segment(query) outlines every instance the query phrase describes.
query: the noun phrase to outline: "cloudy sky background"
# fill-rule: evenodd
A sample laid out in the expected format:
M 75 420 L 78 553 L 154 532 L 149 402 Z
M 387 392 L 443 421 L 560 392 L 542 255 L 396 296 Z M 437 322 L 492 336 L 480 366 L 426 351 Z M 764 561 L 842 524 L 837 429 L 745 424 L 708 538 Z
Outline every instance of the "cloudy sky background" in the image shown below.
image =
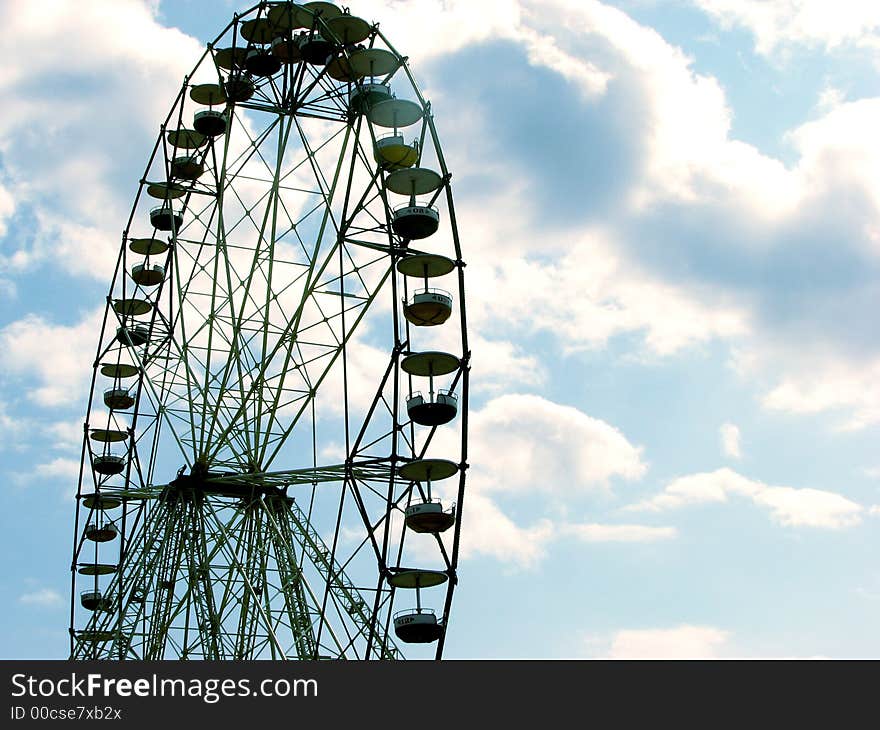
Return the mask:
M 879 657 L 880 416 L 880 135 L 880 9 L 859 0 L 483 0 L 352 0 L 352 12 L 375 22 L 404 55 L 432 106 L 450 169 L 466 261 L 473 360 L 469 488 L 464 519 L 464 555 L 446 651 L 448 657 Z M 246 3 L 199 0 L 5 0 L 0 9 L 0 268 L 0 474 L 3 484 L 2 656 L 58 658 L 65 655 L 72 509 L 87 392 L 102 305 L 133 196 L 162 119 L 202 49 Z

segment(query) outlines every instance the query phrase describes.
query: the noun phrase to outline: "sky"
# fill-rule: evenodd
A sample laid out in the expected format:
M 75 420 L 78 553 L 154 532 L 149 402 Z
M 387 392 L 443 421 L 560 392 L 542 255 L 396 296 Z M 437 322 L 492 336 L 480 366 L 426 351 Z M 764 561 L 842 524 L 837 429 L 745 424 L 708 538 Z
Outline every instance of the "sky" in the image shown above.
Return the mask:
M 462 558 L 445 653 L 448 658 L 618 658 L 879 657 L 880 554 L 880 341 L 876 316 L 880 284 L 880 7 L 857 0 L 507 0 L 351 0 L 351 12 L 375 22 L 404 55 L 432 109 L 449 169 L 465 261 L 472 360 L 468 490 L 462 524 Z M 60 658 L 66 655 L 73 500 L 98 324 L 125 222 L 160 123 L 203 49 L 247 3 L 198 0 L 4 0 L 0 10 L 0 213 L 0 538 L 4 560 L 0 654 L 5 658 Z

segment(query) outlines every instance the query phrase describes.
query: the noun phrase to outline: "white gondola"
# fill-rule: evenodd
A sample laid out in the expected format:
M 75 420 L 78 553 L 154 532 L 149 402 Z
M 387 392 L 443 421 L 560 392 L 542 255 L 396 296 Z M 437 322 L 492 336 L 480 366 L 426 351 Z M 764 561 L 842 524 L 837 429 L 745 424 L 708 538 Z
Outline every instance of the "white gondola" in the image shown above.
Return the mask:
M 214 59 L 217 67 L 230 71 L 241 69 L 243 67 L 246 56 L 246 48 L 242 47 L 227 47 L 214 50 Z
M 240 34 L 246 40 L 259 45 L 270 43 L 276 32 L 276 27 L 270 18 L 265 16 L 248 20 L 242 23 L 240 27 Z
M 394 587 L 400 589 L 416 589 L 416 608 L 400 611 L 394 614 L 395 632 L 400 639 L 407 643 L 428 643 L 438 640 L 442 634 L 442 625 L 438 622 L 433 610 L 423 608 L 421 604 L 421 589 L 440 585 L 448 580 L 447 574 L 440 571 L 416 569 L 405 569 L 392 573 L 387 582 Z
M 116 573 L 118 569 L 117 565 L 110 564 L 90 563 L 79 565 L 77 572 L 81 575 L 87 576 L 108 575 Z
M 126 410 L 132 407 L 135 403 L 135 399 L 126 388 L 109 388 L 104 391 L 103 396 L 104 405 L 113 410 Z
M 332 60 L 334 52 L 334 45 L 332 41 L 324 37 L 320 31 L 316 30 L 302 33 L 297 36 L 297 41 L 302 58 L 304 62 L 314 65 L 325 65 Z
M 175 183 L 159 182 L 154 182 L 147 185 L 146 191 L 149 196 L 166 202 L 184 197 L 190 190 L 186 187 Z
M 425 533 L 436 534 L 448 530 L 455 522 L 455 513 L 454 506 L 449 510 L 444 510 L 442 504 L 438 499 L 411 504 L 406 510 L 405 524 L 416 533 Z
M 175 210 L 171 204 L 166 204 L 153 208 L 150 212 L 150 221 L 154 228 L 163 231 L 176 231 L 183 225 L 183 215 L 181 211 Z
M 216 137 L 225 134 L 228 128 L 228 118 L 225 112 L 214 110 L 203 110 L 194 115 L 193 125 L 196 130 L 208 137 Z
M 256 76 L 260 76 L 267 77 L 275 75 L 282 67 L 282 60 L 269 49 L 258 48 L 251 48 L 247 53 L 245 61 L 245 67 L 248 71 Z
M 437 391 L 433 399 L 429 395 L 427 399 L 419 392 L 410 395 L 407 399 L 407 412 L 413 422 L 425 426 L 437 426 L 446 424 L 452 421 L 457 414 L 458 406 L 458 399 L 456 394 L 450 391 L 441 389 Z
M 120 429 L 110 428 L 94 428 L 90 430 L 90 438 L 94 441 L 102 443 L 115 443 L 127 440 L 129 436 L 128 431 Z
M 426 238 L 432 235 L 438 230 L 440 218 L 439 211 L 435 206 L 426 204 L 404 204 L 394 208 L 392 224 L 393 231 L 406 240 L 418 240 Z
M 100 367 L 100 373 L 104 376 L 115 379 L 127 379 L 136 376 L 139 372 L 138 367 L 130 363 L 116 362 L 118 363 L 103 363 Z
M 425 608 L 419 609 L 408 609 L 396 612 L 393 616 L 395 633 L 400 640 L 406 643 L 431 643 L 438 640 L 443 632 L 443 626 L 439 623 L 433 610 Z
M 418 160 L 419 149 L 417 141 L 407 144 L 402 134 L 390 133 L 377 140 L 374 149 L 374 160 L 384 169 L 390 171 L 412 167 Z
M 117 299 L 113 303 L 113 308 L 116 313 L 125 317 L 142 316 L 148 314 L 152 309 L 152 304 L 147 300 L 136 298 Z
M 97 644 L 112 641 L 116 635 L 113 631 L 103 630 L 81 630 L 75 633 L 80 641 Z
M 83 495 L 82 500 L 83 506 L 89 509 L 95 509 L 104 510 L 115 509 L 121 506 L 122 500 L 119 496 L 97 493 L 90 493 L 92 494 Z
M 136 264 L 132 269 L 132 279 L 139 285 L 145 287 L 158 285 L 164 280 L 165 270 L 162 265 L 154 264 Z
M 282 63 L 289 64 L 298 62 L 302 59 L 302 55 L 299 44 L 295 39 L 288 36 L 283 36 L 274 39 L 271 46 L 271 53 Z
M 434 326 L 444 324 L 452 314 L 452 295 L 443 290 L 426 288 L 415 291 L 411 298 L 404 302 L 403 310 L 405 318 L 412 324 L 419 326 Z
M 168 131 L 167 138 L 169 144 L 176 149 L 187 149 L 185 150 L 197 149 L 205 145 L 207 141 L 206 137 L 197 131 L 182 128 L 175 130 Z
M 82 591 L 80 595 L 80 601 L 82 606 L 88 610 L 95 611 L 104 607 L 104 598 L 100 590 L 89 590 L 87 591 Z
M 351 91 L 349 97 L 349 107 L 352 112 L 359 114 L 365 112 L 377 103 L 387 100 L 391 98 L 391 89 L 387 84 L 377 83 L 362 83 L 356 85 Z
M 85 537 L 90 540 L 96 542 L 110 542 L 118 536 L 118 530 L 113 522 L 108 522 L 100 525 L 97 523 L 90 523 L 86 526 L 85 533 Z
M 245 76 L 235 75 L 230 77 L 224 84 L 223 88 L 226 95 L 229 100 L 235 102 L 246 102 L 252 97 L 255 91 L 254 82 Z
M 116 329 L 116 339 L 122 344 L 126 346 L 139 346 L 147 343 L 150 338 L 150 331 L 148 325 L 135 325 L 131 326 L 121 326 Z
M 138 254 L 147 256 L 152 255 L 159 255 L 168 250 L 168 242 L 154 238 L 137 238 L 130 240 L 129 249 L 133 252 Z
M 171 165 L 171 171 L 172 177 L 190 181 L 198 179 L 205 171 L 205 167 L 203 161 L 199 157 L 192 155 L 183 155 L 173 158 Z
M 360 43 L 368 38 L 372 30 L 370 23 L 359 17 L 354 16 L 347 13 L 342 14 L 325 20 L 330 35 L 337 43 L 348 46 Z
M 107 476 L 119 474 L 123 472 L 125 467 L 125 459 L 121 456 L 109 454 L 103 455 L 95 455 L 92 460 L 93 469 L 96 473 Z

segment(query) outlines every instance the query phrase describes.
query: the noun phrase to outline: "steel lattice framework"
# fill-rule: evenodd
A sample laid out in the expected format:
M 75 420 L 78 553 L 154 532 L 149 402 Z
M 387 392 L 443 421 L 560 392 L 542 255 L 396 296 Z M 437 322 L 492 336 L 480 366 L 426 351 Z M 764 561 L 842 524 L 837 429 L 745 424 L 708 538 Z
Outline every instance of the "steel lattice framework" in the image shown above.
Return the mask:
M 187 76 L 156 141 L 125 230 L 101 328 L 85 425 L 74 534 L 70 623 L 70 656 L 85 659 L 403 658 L 402 645 L 419 644 L 441 658 L 455 589 L 466 469 L 469 353 L 464 302 L 464 270 L 450 180 L 429 104 L 417 88 L 407 63 L 376 26 L 328 3 L 263 2 L 231 20 Z M 455 282 L 455 296 L 428 287 L 429 278 L 446 275 Z M 444 511 L 431 488 L 443 478 L 448 486 Z M 422 606 L 423 594 L 438 605 L 438 614 Z

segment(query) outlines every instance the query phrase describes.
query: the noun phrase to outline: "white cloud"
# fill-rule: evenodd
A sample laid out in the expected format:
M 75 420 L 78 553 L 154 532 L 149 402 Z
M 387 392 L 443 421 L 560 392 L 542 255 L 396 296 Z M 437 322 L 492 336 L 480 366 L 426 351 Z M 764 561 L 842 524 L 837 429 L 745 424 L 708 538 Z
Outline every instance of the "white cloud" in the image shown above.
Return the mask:
M 833 3 L 826 0 L 730 0 L 691 0 L 698 6 L 720 21 L 725 27 L 740 26 L 749 29 L 755 36 L 757 50 L 763 54 L 770 54 L 792 44 L 822 47 L 829 50 L 845 44 L 877 47 L 880 28 L 880 9 L 876 4 L 862 0 L 837 0 Z
M 60 594 L 52 588 L 43 588 L 27 592 L 19 596 L 19 602 L 28 606 L 49 607 L 57 606 L 62 604 L 63 600 Z
M 63 265 L 66 272 L 107 280 L 112 272 L 120 240 L 119 233 L 153 139 L 186 73 L 200 55 L 202 44 L 174 29 L 164 28 L 155 21 L 158 3 L 135 0 L 91 0 L 84 2 L 49 0 L 43 3 L 5 3 L 0 8 L 0 46 L 12 60 L 0 73 L 0 104 L 6 110 L 0 121 L 0 149 L 7 184 L 0 195 L 0 220 L 14 209 L 29 210 L 32 235 L 12 240 L 0 262 L 16 272 L 46 262 Z
M 572 536 L 584 542 L 590 543 L 599 542 L 651 542 L 670 539 L 677 536 L 677 530 L 673 527 L 657 527 L 634 524 L 568 524 L 561 526 L 561 532 Z
M 477 555 L 487 555 L 507 564 L 520 568 L 534 568 L 546 555 L 548 545 L 554 537 L 553 523 L 547 518 L 540 519 L 528 527 L 519 526 L 505 514 L 493 500 L 479 493 L 469 494 L 466 499 L 463 519 L 466 526 L 461 535 L 461 549 L 463 558 L 473 557 Z
M 716 338 L 730 338 L 742 335 L 748 330 L 747 313 L 719 298 L 714 301 L 708 292 L 692 292 L 664 283 L 641 271 L 633 260 L 626 260 L 602 232 L 594 230 L 580 234 L 571 240 L 562 239 L 568 253 L 555 260 L 543 261 L 524 256 L 481 261 L 478 254 L 477 261 L 469 266 L 468 273 L 481 285 L 471 288 L 474 314 L 471 319 L 475 327 L 485 330 L 506 326 L 526 332 L 553 332 L 566 352 L 605 347 L 614 336 L 630 333 L 642 334 L 648 351 L 658 355 L 670 355 L 686 347 Z
M 619 430 L 572 407 L 557 404 L 536 395 L 507 394 L 489 401 L 484 407 L 469 414 L 469 449 L 475 463 L 469 475 L 483 493 L 535 493 L 546 492 L 569 496 L 582 492 L 608 490 L 613 479 L 635 480 L 641 478 L 648 468 L 641 458 L 641 449 L 631 444 Z M 437 454 L 441 453 L 446 444 L 439 440 Z
M 357 5 L 356 13 L 369 20 L 381 21 L 381 30 L 393 44 L 406 42 L 406 46 L 401 45 L 400 51 L 409 55 L 419 64 L 437 55 L 452 53 L 466 46 L 493 38 L 514 37 L 520 21 L 521 5 L 517 0 L 484 0 L 478 4 L 464 0 L 446 0 L 430 2 L 400 2 L 396 0 L 360 0 Z M 424 22 L 429 14 L 432 22 Z
M 861 514 L 864 508 L 840 495 L 822 490 L 805 488 L 797 489 L 789 487 L 766 487 L 754 497 L 756 504 L 769 508 L 774 519 L 786 526 L 803 526 L 835 529 L 853 526 L 861 522 Z
M 480 555 L 489 556 L 507 565 L 521 569 L 533 569 L 545 559 L 553 543 L 565 538 L 572 538 L 580 542 L 591 544 L 604 543 L 641 544 L 668 540 L 677 537 L 677 530 L 673 527 L 656 527 L 636 524 L 558 523 L 546 517 L 539 518 L 528 527 L 517 525 L 489 496 L 468 492 L 463 519 L 466 525 L 461 534 L 462 557 L 466 559 Z
M 856 430 L 880 422 L 880 357 L 864 362 L 837 357 L 832 359 L 806 360 L 798 367 L 784 376 L 781 381 L 764 396 L 762 402 L 767 409 L 797 414 L 809 414 L 829 412 L 843 413 L 838 426 L 844 430 Z
M 59 457 L 48 462 L 39 464 L 35 467 L 35 471 L 38 476 L 47 477 L 60 477 L 75 480 L 79 473 L 80 467 L 80 463 L 71 459 L 61 458 Z M 65 491 L 73 491 L 72 487 Z
M 575 84 L 588 98 L 603 94 L 612 76 L 589 61 L 566 52 L 560 48 L 556 40 L 551 35 L 543 35 L 527 27 L 520 26 L 517 33 L 527 49 L 529 61 L 535 65 L 549 68 Z
M 76 420 L 60 421 L 48 424 L 43 428 L 44 432 L 52 441 L 51 445 L 58 450 L 66 451 L 77 450 L 82 446 L 83 438 L 83 421 L 81 418 Z M 95 414 L 91 414 L 90 423 L 99 423 L 101 420 L 92 420 Z M 107 416 L 105 411 L 102 415 L 106 420 Z
M 527 352 L 521 347 L 509 341 L 485 338 L 478 331 L 470 337 L 469 343 L 476 354 L 472 361 L 472 382 L 476 388 L 493 393 L 508 391 L 517 386 L 542 386 L 547 378 L 547 366 L 535 355 Z M 451 348 L 453 352 L 461 348 Z
M 759 153 L 753 146 L 729 138 L 732 116 L 722 88 L 715 78 L 693 72 L 691 59 L 652 28 L 641 25 L 619 9 L 595 0 L 543 0 L 539 3 L 524 3 L 536 10 L 528 18 L 546 33 L 565 37 L 568 42 L 583 49 L 583 40 L 599 41 L 603 49 L 607 68 L 601 68 L 619 82 L 627 83 L 633 106 L 642 105 L 643 123 L 635 129 L 645 149 L 642 181 L 635 179 L 631 199 L 638 207 L 648 206 L 660 200 L 695 202 L 701 199 L 717 199 L 729 204 L 747 205 L 757 216 L 775 218 L 791 207 L 798 191 L 795 182 L 781 163 Z
M 701 473 L 677 478 L 667 485 L 662 493 L 648 500 L 632 505 L 626 509 L 659 511 L 679 508 L 694 504 L 725 503 L 731 496 L 749 499 L 758 506 L 767 509 L 774 521 L 784 526 L 838 529 L 855 526 L 861 522 L 864 507 L 836 493 L 809 488 L 795 488 L 784 486 L 770 486 L 743 476 L 727 468 L 723 468 L 710 473 Z
M 0 451 L 19 448 L 28 441 L 28 436 L 31 426 L 29 419 L 17 417 L 10 414 L 8 404 L 0 399 Z
M 590 494 L 607 493 L 615 480 L 639 480 L 647 469 L 638 447 L 632 445 L 619 430 L 574 408 L 557 404 L 535 395 L 509 394 L 494 399 L 469 414 L 469 458 L 471 462 L 463 519 L 466 525 L 462 532 L 463 557 L 487 555 L 518 568 L 533 568 L 545 557 L 552 543 L 565 537 L 583 542 L 640 543 L 668 539 L 677 536 L 674 528 L 632 524 L 570 523 L 545 514 L 548 504 L 538 507 L 527 526 L 519 524 L 505 512 L 506 500 L 537 495 L 571 503 Z M 454 453 L 458 429 L 447 428 L 437 434 L 430 455 L 442 456 Z M 449 503 L 453 497 L 452 479 L 435 485 L 435 490 Z
M 684 624 L 674 628 L 660 629 L 628 629 L 617 631 L 612 637 L 606 658 L 617 659 L 706 659 L 719 657 L 730 639 L 730 632 L 714 627 Z
M 811 197 L 828 196 L 848 191 L 864 193 L 870 199 L 874 211 L 880 210 L 880 172 L 876 169 L 880 158 L 880 145 L 874 132 L 880 119 L 880 98 L 865 98 L 852 101 L 840 101 L 828 105 L 824 114 L 790 131 L 785 137 L 799 153 L 798 174 L 803 179 L 805 193 Z M 869 229 L 867 238 L 876 248 L 878 231 Z
M 15 201 L 12 195 L 4 185 L 0 184 L 0 238 L 6 235 L 7 229 L 7 219 L 12 216 L 15 209 Z
M 742 455 L 740 442 L 741 436 L 739 427 L 731 423 L 723 423 L 719 430 L 722 450 L 723 455 L 735 459 L 741 459 Z
M 41 406 L 52 407 L 85 402 L 91 365 L 97 348 L 102 312 L 98 310 L 87 315 L 76 324 L 70 326 L 54 324 L 37 315 L 30 315 L 9 324 L 0 331 L 0 363 L 6 371 L 21 377 L 29 397 Z

